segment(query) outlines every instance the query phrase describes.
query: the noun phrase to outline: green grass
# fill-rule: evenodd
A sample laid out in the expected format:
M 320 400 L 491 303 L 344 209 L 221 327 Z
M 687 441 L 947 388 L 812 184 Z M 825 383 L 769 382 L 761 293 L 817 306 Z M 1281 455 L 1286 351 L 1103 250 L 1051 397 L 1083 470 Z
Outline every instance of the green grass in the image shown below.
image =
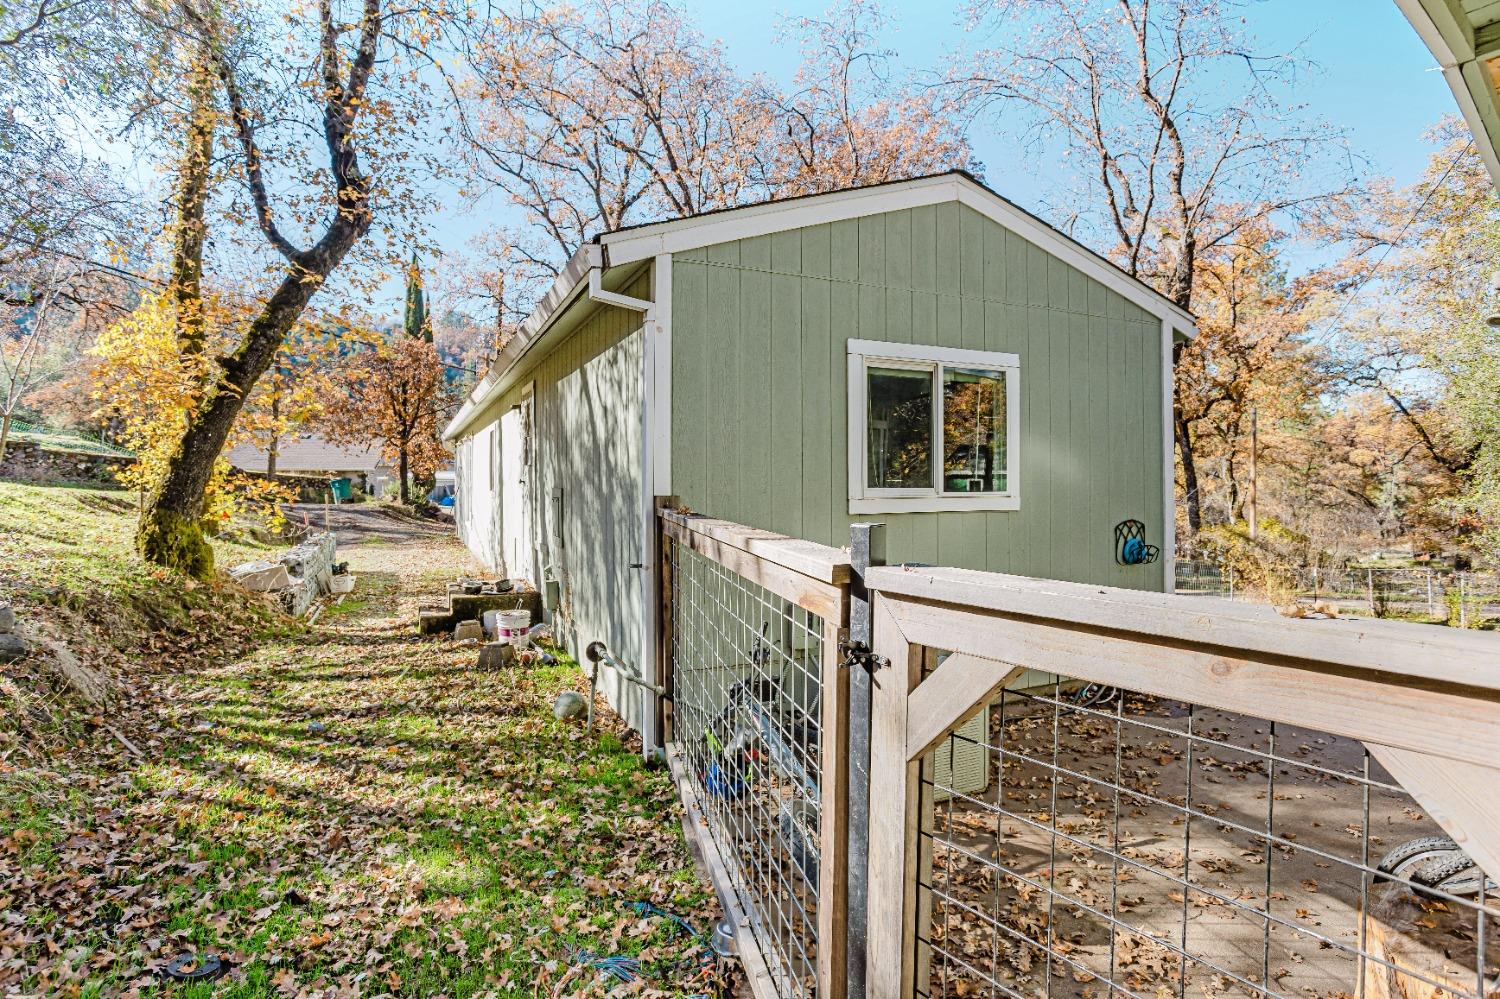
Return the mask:
M 464 553 L 444 538 L 393 553 L 392 546 L 345 548 L 360 588 L 315 627 L 248 630 L 216 647 L 201 633 L 191 663 L 157 674 L 150 647 L 164 631 L 132 632 L 140 702 L 97 723 L 78 722 L 76 737 L 45 758 L 0 749 L 0 952 L 19 954 L 20 962 L 0 963 L 0 993 L 269 997 L 313 990 L 373 995 L 533 995 L 537 985 L 573 993 L 592 979 L 570 971 L 574 949 L 639 956 L 657 987 L 686 993 L 703 990 L 689 945 L 665 919 L 641 919 L 628 903 L 648 900 L 708 927 L 716 906 L 683 845 L 669 776 L 644 767 L 611 714 L 592 738 L 549 713 L 557 692 L 584 684 L 575 664 L 480 673 L 474 647 L 418 639 L 408 623 L 417 599 L 464 569 Z M 101 588 L 122 605 L 176 596 L 191 611 L 190 596 L 134 560 L 127 537 L 133 511 L 108 494 L 0 486 L 0 531 L 18 530 L 39 546 L 22 588 L 71 574 L 70 594 Z M 153 969 L 189 948 L 225 955 L 234 970 L 215 984 L 168 987 Z M 227 589 L 216 594 L 191 621 L 198 632 L 214 632 Z M 144 750 L 125 753 L 99 724 L 117 727 Z M 30 603 L 33 614 L 58 610 L 59 603 Z

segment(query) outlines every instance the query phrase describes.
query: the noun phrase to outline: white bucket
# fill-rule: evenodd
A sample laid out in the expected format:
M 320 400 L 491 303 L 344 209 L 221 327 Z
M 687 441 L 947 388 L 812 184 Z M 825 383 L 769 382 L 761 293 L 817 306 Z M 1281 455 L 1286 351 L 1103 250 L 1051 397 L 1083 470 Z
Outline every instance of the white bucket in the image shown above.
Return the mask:
M 497 635 L 499 640 L 507 642 L 518 649 L 526 648 L 531 642 L 527 633 L 531 623 L 531 616 L 528 610 L 501 610 L 497 615 Z

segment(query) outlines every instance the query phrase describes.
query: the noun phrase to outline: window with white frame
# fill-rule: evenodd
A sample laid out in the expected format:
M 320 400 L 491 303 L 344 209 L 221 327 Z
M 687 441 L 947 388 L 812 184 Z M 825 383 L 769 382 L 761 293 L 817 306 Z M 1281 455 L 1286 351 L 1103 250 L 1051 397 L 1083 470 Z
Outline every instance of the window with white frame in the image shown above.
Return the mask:
M 848 344 L 849 378 L 849 512 L 866 513 L 1015 509 L 1019 508 L 1017 432 L 1019 358 L 1015 354 L 851 339 Z

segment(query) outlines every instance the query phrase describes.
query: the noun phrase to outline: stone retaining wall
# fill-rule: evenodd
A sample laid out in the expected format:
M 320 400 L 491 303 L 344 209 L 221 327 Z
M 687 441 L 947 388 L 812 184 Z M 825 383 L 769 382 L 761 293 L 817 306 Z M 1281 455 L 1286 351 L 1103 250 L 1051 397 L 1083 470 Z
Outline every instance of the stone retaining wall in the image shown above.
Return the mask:
M 4 459 L 0 464 L 0 479 L 39 484 L 70 482 L 93 484 L 117 484 L 116 472 L 133 464 L 134 458 L 44 448 L 33 441 L 12 439 L 8 442 Z

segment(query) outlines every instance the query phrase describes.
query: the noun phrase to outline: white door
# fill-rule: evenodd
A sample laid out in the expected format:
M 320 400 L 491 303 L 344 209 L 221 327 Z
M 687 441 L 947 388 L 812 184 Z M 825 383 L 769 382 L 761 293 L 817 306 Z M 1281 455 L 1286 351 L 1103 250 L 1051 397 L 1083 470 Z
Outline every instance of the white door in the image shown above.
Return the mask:
M 540 586 L 536 570 L 532 532 L 533 462 L 533 400 L 529 392 L 519 405 L 506 412 L 501 419 L 501 485 L 502 554 L 508 575 L 526 580 L 536 586 Z

